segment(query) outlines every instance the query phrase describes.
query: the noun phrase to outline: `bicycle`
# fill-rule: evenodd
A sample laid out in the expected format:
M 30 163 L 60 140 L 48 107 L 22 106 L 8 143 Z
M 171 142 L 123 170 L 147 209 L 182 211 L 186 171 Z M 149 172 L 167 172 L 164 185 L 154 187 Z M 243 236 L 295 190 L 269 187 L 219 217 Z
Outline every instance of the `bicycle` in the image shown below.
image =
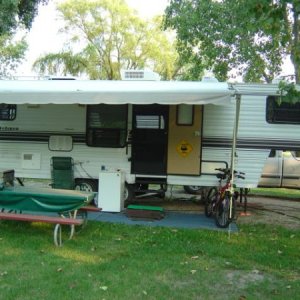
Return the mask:
M 208 192 L 205 203 L 205 215 L 208 217 L 214 216 L 215 220 L 217 226 L 221 228 L 225 228 L 229 226 L 230 222 L 234 219 L 235 215 L 236 201 L 239 195 L 239 194 L 236 190 L 232 195 L 231 190 L 231 184 L 232 174 L 230 168 L 223 169 L 217 168 L 219 169 L 214 169 L 222 173 L 215 174 L 219 181 L 219 187 L 212 187 Z M 234 171 L 234 177 L 238 178 L 245 179 L 244 174 L 246 173 Z M 222 180 L 227 180 L 223 186 L 222 184 Z

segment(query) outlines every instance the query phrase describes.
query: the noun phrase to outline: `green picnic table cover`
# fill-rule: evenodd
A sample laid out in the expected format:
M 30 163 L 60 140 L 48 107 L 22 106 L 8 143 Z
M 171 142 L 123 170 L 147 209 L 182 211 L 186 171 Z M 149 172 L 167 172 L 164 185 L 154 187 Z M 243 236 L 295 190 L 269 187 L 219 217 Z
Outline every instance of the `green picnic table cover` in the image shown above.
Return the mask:
M 44 188 L 13 187 L 4 187 L 0 192 L 0 209 L 19 210 L 24 210 L 43 212 L 63 212 L 72 211 L 86 205 L 91 202 L 94 197 L 94 193 L 89 193 L 81 191 L 73 190 L 68 190 Z

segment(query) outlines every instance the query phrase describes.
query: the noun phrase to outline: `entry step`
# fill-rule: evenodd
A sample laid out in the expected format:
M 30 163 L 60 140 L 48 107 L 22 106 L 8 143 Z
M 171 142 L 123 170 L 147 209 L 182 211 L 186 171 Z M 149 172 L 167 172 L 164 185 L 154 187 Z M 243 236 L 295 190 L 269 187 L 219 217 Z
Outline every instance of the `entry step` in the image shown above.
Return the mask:
M 165 178 L 149 177 L 136 177 L 136 183 L 141 184 L 165 184 L 167 183 L 167 179 Z

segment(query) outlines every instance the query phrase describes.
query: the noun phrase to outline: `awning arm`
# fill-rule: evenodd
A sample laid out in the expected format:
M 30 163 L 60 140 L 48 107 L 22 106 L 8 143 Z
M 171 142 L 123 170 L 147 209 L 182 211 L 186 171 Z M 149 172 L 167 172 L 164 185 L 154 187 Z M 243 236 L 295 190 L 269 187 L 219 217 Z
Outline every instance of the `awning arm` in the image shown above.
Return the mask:
M 232 218 L 232 206 L 233 202 L 232 199 L 234 192 L 234 178 L 235 162 L 236 146 L 237 142 L 237 138 L 239 121 L 240 109 L 241 99 L 241 95 L 237 94 L 239 95 L 236 95 L 236 106 L 235 119 L 233 131 L 233 139 L 232 146 L 231 159 L 231 163 L 230 167 L 231 175 L 230 200 L 230 212 L 229 217 Z

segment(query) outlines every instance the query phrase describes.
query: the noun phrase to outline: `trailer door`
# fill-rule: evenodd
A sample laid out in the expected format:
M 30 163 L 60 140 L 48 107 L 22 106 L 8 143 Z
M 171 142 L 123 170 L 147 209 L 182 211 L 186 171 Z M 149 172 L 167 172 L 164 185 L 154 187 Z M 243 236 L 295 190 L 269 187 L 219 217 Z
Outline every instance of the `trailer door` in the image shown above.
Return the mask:
M 200 175 L 201 169 L 200 170 L 201 162 L 201 146 L 202 124 L 202 106 L 198 105 L 190 105 L 182 104 L 178 105 L 170 106 L 168 143 L 168 154 L 167 173 L 177 175 Z
M 166 175 L 167 150 L 168 128 L 168 106 L 155 104 L 151 105 L 133 105 L 132 144 L 132 171 L 133 174 L 162 175 Z

